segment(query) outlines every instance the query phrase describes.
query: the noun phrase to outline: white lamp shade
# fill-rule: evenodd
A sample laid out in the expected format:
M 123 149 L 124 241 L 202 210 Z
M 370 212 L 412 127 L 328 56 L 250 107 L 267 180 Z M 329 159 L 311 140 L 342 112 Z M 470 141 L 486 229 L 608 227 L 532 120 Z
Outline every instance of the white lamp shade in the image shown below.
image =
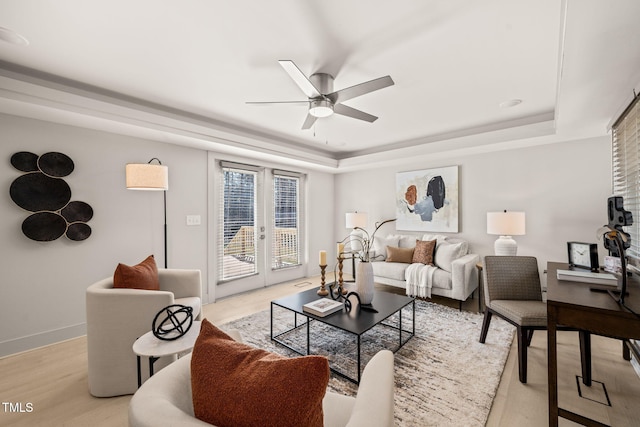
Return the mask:
M 126 164 L 126 185 L 127 189 L 138 190 L 155 190 L 157 191 L 168 190 L 168 167 L 163 165 L 151 164 L 145 163 L 147 164 Z
M 508 212 L 487 212 L 487 233 L 490 234 L 504 236 L 525 235 L 525 212 Z
M 346 213 L 345 227 L 349 229 L 353 229 L 357 227 L 362 228 L 366 228 L 368 221 L 368 217 L 367 213 L 361 212 L 363 213 L 356 212 L 351 213 Z

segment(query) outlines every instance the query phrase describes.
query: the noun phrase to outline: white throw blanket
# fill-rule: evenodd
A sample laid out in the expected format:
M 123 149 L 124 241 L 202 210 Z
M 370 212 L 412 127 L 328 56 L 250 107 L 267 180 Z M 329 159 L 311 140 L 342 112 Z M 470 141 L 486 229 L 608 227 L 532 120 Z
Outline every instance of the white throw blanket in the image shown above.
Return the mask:
M 413 263 L 408 266 L 405 272 L 406 287 L 406 294 L 409 296 L 414 296 L 426 298 L 431 298 L 431 291 L 433 280 L 433 275 L 437 268 L 435 266 L 418 263 Z

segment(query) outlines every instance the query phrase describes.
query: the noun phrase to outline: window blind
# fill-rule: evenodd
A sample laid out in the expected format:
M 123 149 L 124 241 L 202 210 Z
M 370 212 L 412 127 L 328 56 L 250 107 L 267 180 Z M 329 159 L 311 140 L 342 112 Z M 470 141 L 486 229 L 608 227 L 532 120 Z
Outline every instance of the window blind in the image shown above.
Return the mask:
M 299 265 L 300 261 L 299 198 L 300 178 L 292 174 L 274 171 L 273 176 L 273 201 L 272 230 L 272 269 L 279 269 Z
M 257 274 L 256 244 L 257 240 L 256 220 L 257 212 L 256 198 L 257 190 L 257 170 L 245 170 L 229 165 L 222 164 L 221 193 L 219 234 L 223 237 L 219 241 L 221 246 L 218 251 L 219 279 L 225 281 L 254 274 Z
M 636 97 L 612 127 L 612 152 L 613 194 L 624 198 L 624 208 L 632 212 L 634 224 L 623 228 L 625 232 L 630 234 L 631 246 L 626 252 L 631 265 L 640 267 L 640 137 L 639 133 L 640 117 L 640 97 Z

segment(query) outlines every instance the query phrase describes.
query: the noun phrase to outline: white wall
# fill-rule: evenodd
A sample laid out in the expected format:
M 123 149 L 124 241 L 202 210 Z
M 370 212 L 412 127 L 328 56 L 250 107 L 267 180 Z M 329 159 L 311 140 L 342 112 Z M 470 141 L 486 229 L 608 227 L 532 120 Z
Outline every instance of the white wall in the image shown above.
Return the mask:
M 155 253 L 159 265 L 163 266 L 162 193 L 127 191 L 124 182 L 124 165 L 129 162 L 145 162 L 156 156 L 169 167 L 170 188 L 167 194 L 169 238 L 169 267 L 201 269 L 205 294 L 216 277 L 207 267 L 208 251 L 208 213 L 207 152 L 163 143 L 0 114 L 0 151 L 5 167 L 0 169 L 0 184 L 5 190 L 0 193 L 0 254 L 2 273 L 0 284 L 0 356 L 85 334 L 85 290 L 92 283 L 112 274 L 118 262 L 135 264 L 151 253 Z M 306 206 L 308 214 L 306 252 L 308 263 L 307 274 L 318 274 L 317 255 L 322 248 L 334 255 L 336 241 L 349 234 L 344 225 L 344 212 L 357 210 L 369 212 L 370 230 L 374 221 L 394 217 L 395 172 L 453 165 L 460 165 L 460 236 L 470 241 L 473 251 L 483 255 L 492 254 L 495 237 L 486 234 L 486 212 L 503 209 L 527 211 L 527 235 L 518 237 L 519 254 L 537 256 L 542 269 L 548 260 L 565 260 L 567 240 L 596 241 L 595 230 L 606 221 L 606 199 L 611 192 L 610 138 L 587 140 L 427 162 L 409 161 L 403 166 L 337 175 L 299 170 L 307 174 Z M 82 242 L 72 242 L 63 237 L 53 242 L 39 243 L 26 238 L 21 231 L 21 223 L 29 215 L 10 200 L 9 189 L 12 181 L 22 174 L 10 165 L 10 156 L 17 151 L 30 151 L 39 155 L 51 151 L 59 151 L 71 157 L 75 164 L 75 171 L 65 179 L 71 187 L 72 199 L 89 203 L 94 208 L 94 217 L 89 223 L 93 231 L 90 238 Z M 185 216 L 192 214 L 201 214 L 202 226 L 186 227 Z M 395 231 L 391 225 L 382 232 Z M 216 155 L 227 160 L 243 160 Z M 499 171 L 506 168 L 506 179 Z M 605 251 L 600 243 L 601 257 Z
M 566 242 L 572 240 L 590 242 L 597 242 L 596 230 L 606 222 L 606 200 L 611 194 L 611 142 L 609 137 L 599 138 L 447 159 L 434 161 L 408 161 L 404 166 L 341 174 L 336 177 L 336 236 L 345 236 L 349 231 L 344 228 L 344 212 L 357 210 L 369 213 L 369 230 L 373 229 L 373 222 L 395 217 L 395 172 L 459 165 L 459 232 L 455 236 L 469 240 L 472 251 L 482 256 L 493 254 L 493 243 L 498 236 L 486 235 L 486 212 L 505 210 L 526 211 L 526 235 L 514 237 L 518 244 L 518 255 L 537 256 L 541 273 L 548 261 L 567 261 Z M 380 234 L 395 232 L 395 225 L 385 225 Z M 600 240 L 599 253 L 602 258 L 606 252 Z M 422 231 L 408 234 L 423 235 Z
M 208 282 L 215 280 L 215 275 L 207 269 L 208 201 L 210 187 L 207 182 L 208 152 L 130 137 L 0 114 L 0 156 L 4 159 L 4 167 L 0 169 L 0 186 L 5 190 L 0 193 L 0 255 L 2 270 L 0 282 L 0 356 L 10 354 L 85 334 L 85 290 L 93 282 L 112 275 L 118 263 L 135 264 L 153 253 L 160 268 L 163 264 L 163 222 L 162 193 L 125 190 L 125 163 L 148 161 L 155 156 L 169 167 L 169 189 L 167 193 L 169 268 L 193 268 L 202 270 L 204 294 L 210 289 Z M 91 205 L 95 214 L 89 223 L 93 234 L 85 241 L 73 242 L 63 237 L 52 242 L 35 242 L 22 235 L 21 223 L 30 214 L 14 204 L 9 195 L 10 183 L 22 174 L 10 164 L 10 157 L 17 151 L 29 151 L 39 155 L 52 151 L 63 152 L 75 162 L 75 171 L 65 179 L 71 188 L 72 200 L 81 200 Z M 331 230 L 333 226 L 333 175 L 324 173 L 301 171 L 308 173 L 309 238 L 307 244 L 310 262 L 309 274 L 317 274 L 317 251 L 332 244 Z M 186 226 L 185 215 L 201 214 L 202 226 Z

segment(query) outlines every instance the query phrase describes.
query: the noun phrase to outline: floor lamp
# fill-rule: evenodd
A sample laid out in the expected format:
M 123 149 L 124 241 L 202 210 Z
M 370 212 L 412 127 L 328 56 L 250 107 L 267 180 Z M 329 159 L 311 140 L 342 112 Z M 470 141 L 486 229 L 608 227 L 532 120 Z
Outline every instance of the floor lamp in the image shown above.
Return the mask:
M 166 190 L 168 190 L 168 167 L 163 165 L 159 159 L 154 157 L 147 164 L 126 164 L 126 188 L 132 190 L 155 191 L 163 191 L 164 201 L 164 267 L 168 269 L 167 252 L 167 220 L 166 197 Z M 151 164 L 155 160 L 159 164 Z

